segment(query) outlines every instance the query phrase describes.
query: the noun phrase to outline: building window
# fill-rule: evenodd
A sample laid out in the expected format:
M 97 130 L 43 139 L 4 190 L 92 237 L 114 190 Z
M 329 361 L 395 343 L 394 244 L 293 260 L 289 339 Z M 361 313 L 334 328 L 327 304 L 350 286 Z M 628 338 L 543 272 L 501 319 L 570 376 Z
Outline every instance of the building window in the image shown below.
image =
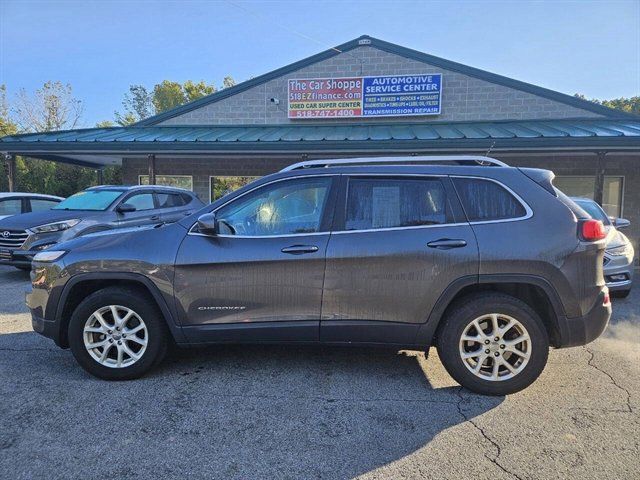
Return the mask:
M 255 180 L 260 177 L 252 176 L 210 176 L 210 203 L 224 196 L 229 193 L 238 189 Z
M 157 185 L 181 188 L 186 190 L 193 191 L 193 177 L 188 175 L 156 175 L 156 183 Z M 139 185 L 149 185 L 149 175 L 139 175 Z
M 624 177 L 620 176 L 605 176 L 604 181 L 603 198 L 602 207 L 608 216 L 617 217 L 621 217 L 623 212 Z M 557 176 L 554 181 L 554 185 L 568 196 L 594 199 L 595 195 L 595 176 Z

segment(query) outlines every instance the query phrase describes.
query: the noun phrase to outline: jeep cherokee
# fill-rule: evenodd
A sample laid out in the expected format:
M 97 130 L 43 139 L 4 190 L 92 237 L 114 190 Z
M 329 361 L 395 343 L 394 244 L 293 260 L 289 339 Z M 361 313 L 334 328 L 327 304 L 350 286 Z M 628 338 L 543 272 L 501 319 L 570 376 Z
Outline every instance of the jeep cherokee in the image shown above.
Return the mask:
M 36 254 L 31 272 L 32 290 L 26 295 L 34 329 L 72 352 L 79 364 L 96 377 L 113 380 L 138 378 L 161 361 L 170 343 L 187 346 L 215 343 L 317 343 L 337 345 L 375 345 L 427 351 L 434 345 L 447 371 L 463 386 L 484 394 L 502 395 L 516 392 L 531 384 L 544 369 L 550 346 L 560 348 L 586 344 L 601 335 L 612 311 L 602 271 L 606 232 L 601 222 L 593 219 L 552 184 L 553 172 L 512 167 L 488 157 L 458 156 L 306 161 L 251 183 L 178 222 L 168 225 L 90 234 Z

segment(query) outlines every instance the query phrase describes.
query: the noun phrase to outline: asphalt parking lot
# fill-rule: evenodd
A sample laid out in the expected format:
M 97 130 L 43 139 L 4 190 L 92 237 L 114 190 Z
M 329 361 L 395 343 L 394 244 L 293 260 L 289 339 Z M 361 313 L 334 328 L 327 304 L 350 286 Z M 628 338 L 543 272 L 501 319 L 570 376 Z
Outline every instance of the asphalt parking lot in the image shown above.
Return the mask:
M 421 353 L 366 349 L 257 347 L 221 347 L 174 353 L 155 373 L 139 381 L 110 383 L 93 379 L 77 366 L 70 352 L 58 349 L 52 342 L 32 332 L 23 297 L 29 281 L 26 273 L 0 266 L 0 478 L 266 478 L 430 478 L 525 479 L 558 478 L 605 479 L 635 478 L 640 468 L 640 288 L 625 300 L 614 301 L 614 319 L 605 336 L 585 348 L 552 351 L 546 370 L 538 381 L 522 393 L 500 398 L 481 397 L 459 388 L 447 375 L 433 350 L 427 361 Z

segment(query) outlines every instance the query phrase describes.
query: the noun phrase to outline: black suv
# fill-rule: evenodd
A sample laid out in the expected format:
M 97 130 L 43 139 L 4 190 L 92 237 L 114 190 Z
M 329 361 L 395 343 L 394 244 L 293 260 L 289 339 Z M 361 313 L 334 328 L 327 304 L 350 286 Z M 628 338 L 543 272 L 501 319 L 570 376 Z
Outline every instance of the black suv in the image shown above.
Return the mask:
M 186 190 L 169 187 L 155 186 L 100 186 L 86 189 L 73 195 L 48 209 L 13 216 L 0 220 L 0 265 L 5 264 L 28 270 L 34 255 L 40 251 L 77 237 L 94 232 L 168 222 L 174 222 L 194 213 L 204 205 L 193 193 Z
M 132 379 L 144 374 L 162 359 L 170 342 L 183 346 L 233 342 L 380 345 L 401 349 L 427 350 L 435 345 L 447 370 L 462 386 L 486 394 L 508 394 L 525 388 L 537 378 L 546 364 L 549 347 L 584 345 L 603 333 L 612 311 L 602 272 L 605 232 L 601 222 L 596 221 L 552 185 L 553 174 L 549 171 L 509 167 L 493 158 L 461 156 L 394 159 L 360 159 L 305 162 L 255 181 L 176 223 L 123 233 L 105 232 L 79 238 L 36 255 L 31 273 L 33 290 L 26 296 L 36 331 L 71 349 L 82 368 L 103 379 Z

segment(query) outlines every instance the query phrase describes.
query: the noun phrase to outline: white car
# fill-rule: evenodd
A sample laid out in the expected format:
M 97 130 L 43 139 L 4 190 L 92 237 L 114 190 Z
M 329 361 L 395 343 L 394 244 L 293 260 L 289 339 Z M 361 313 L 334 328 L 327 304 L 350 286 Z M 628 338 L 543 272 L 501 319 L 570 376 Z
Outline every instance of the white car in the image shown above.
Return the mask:
M 37 212 L 51 209 L 65 198 L 50 195 L 29 193 L 13 192 L 0 192 L 0 219 L 23 213 L 33 212 Z

